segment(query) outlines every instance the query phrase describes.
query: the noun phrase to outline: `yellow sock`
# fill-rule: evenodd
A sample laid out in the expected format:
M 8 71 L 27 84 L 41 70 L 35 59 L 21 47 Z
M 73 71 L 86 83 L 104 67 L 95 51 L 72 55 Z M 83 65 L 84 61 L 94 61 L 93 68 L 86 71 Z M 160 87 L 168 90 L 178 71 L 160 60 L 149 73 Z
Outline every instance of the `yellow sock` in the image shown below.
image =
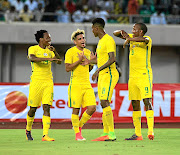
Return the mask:
M 104 133 L 109 133 L 109 130 L 106 119 L 105 118 L 104 114 L 103 113 L 102 118 L 103 123 Z
M 31 131 L 34 120 L 35 115 L 34 117 L 30 117 L 27 113 L 27 122 L 26 129 L 27 131 Z
M 51 122 L 51 118 L 48 116 L 44 116 L 44 114 L 42 119 L 43 123 L 43 135 L 48 135 L 48 133 L 50 126 Z
M 103 108 L 103 114 L 107 123 L 107 124 L 109 131 L 110 132 L 114 132 L 114 120 L 112 111 L 110 106 Z
M 135 133 L 137 136 L 141 136 L 141 111 L 133 111 L 133 122 L 135 129 Z
M 71 117 L 72 125 L 76 134 L 77 133 L 79 132 L 79 115 L 72 114 Z
M 79 123 L 79 127 L 81 127 L 82 128 L 85 123 L 91 118 L 91 116 L 87 114 L 86 110 L 83 114 Z
M 148 135 L 149 133 L 152 134 L 153 133 L 154 121 L 154 111 L 152 110 L 148 110 L 147 112 L 146 110 L 146 115 L 148 127 Z

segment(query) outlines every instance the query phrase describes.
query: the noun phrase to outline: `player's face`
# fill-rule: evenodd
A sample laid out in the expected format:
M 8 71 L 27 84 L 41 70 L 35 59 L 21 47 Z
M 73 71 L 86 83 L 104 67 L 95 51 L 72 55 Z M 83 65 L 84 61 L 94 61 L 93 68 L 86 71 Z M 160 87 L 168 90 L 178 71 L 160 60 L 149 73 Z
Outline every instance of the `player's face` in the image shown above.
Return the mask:
M 75 43 L 77 47 L 82 48 L 82 49 L 85 48 L 86 44 L 85 45 L 86 41 L 86 38 L 85 40 L 84 34 L 78 34 L 80 35 L 76 36 L 76 40 L 75 38 L 74 43 Z
M 47 46 L 51 45 L 51 37 L 49 33 L 47 31 L 45 34 L 44 32 L 43 43 L 46 47 Z
M 140 34 L 141 30 L 139 25 L 138 24 L 134 24 L 132 31 L 132 32 L 134 35 L 134 37 L 138 37 Z
M 98 30 L 97 26 L 92 25 L 92 31 L 95 37 L 99 36 L 98 35 Z

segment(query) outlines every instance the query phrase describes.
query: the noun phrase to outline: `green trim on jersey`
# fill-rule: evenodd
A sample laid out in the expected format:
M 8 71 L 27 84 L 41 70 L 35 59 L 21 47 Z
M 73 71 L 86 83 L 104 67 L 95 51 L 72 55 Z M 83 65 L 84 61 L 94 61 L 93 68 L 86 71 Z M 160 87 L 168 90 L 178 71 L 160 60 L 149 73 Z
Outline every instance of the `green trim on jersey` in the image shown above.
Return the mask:
M 72 73 L 71 71 L 72 75 L 70 79 L 70 86 L 69 95 L 70 107 L 72 107 L 71 94 L 71 88 L 72 82 L 73 70 Z
M 147 45 L 146 54 L 146 67 L 148 74 L 149 81 L 151 93 L 152 93 L 152 88 L 151 90 L 152 87 L 151 86 L 152 84 L 151 83 L 149 71 L 148 66 L 148 47 Z
M 110 78 L 110 83 L 108 93 L 107 100 L 109 100 L 109 95 L 111 86 L 112 80 L 112 78 L 111 69 L 109 65 Z

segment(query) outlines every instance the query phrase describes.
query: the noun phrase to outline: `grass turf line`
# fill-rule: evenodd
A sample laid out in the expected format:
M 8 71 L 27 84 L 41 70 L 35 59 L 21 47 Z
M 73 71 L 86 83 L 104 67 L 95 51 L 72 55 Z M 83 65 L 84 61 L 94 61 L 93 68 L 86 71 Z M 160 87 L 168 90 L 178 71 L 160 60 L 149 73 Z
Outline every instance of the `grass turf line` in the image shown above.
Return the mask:
M 6 155 L 4 154 L 11 155 L 50 155 L 94 155 L 92 154 L 101 155 L 136 155 L 168 154 L 174 155 L 179 154 L 180 150 L 180 129 L 159 129 L 155 128 L 155 139 L 151 142 L 147 137 L 147 129 L 142 129 L 142 133 L 144 140 L 142 141 L 125 141 L 124 138 L 127 138 L 134 134 L 134 129 L 114 129 L 117 137 L 117 141 L 111 142 L 94 142 L 90 140 L 97 138 L 102 132 L 102 129 L 86 129 L 82 130 L 82 135 L 88 140 L 81 142 L 75 140 L 74 130 L 69 129 L 52 129 L 48 132 L 50 137 L 55 138 L 54 142 L 41 142 L 42 134 L 42 129 L 32 129 L 32 135 L 35 141 L 27 141 L 25 138 L 25 130 L 21 129 L 0 129 L 0 155 Z

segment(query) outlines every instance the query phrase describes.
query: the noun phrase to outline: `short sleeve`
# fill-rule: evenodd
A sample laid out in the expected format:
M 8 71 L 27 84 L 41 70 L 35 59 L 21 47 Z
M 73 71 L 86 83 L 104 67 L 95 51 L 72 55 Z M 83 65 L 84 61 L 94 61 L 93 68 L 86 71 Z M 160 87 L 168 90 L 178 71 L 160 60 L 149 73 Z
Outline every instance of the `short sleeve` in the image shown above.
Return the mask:
M 72 54 L 71 54 L 70 50 L 68 50 L 65 55 L 65 63 L 72 64 L 73 62 L 72 58 Z
M 50 58 L 54 58 L 55 56 L 54 52 L 52 51 L 51 50 L 51 55 L 52 57 Z
M 106 43 L 107 53 L 114 52 L 116 52 L 116 45 L 114 40 L 111 36 L 107 41 Z
M 29 47 L 28 51 L 28 55 L 32 54 L 35 55 L 36 51 L 35 53 L 35 49 L 32 45 L 31 47 Z

